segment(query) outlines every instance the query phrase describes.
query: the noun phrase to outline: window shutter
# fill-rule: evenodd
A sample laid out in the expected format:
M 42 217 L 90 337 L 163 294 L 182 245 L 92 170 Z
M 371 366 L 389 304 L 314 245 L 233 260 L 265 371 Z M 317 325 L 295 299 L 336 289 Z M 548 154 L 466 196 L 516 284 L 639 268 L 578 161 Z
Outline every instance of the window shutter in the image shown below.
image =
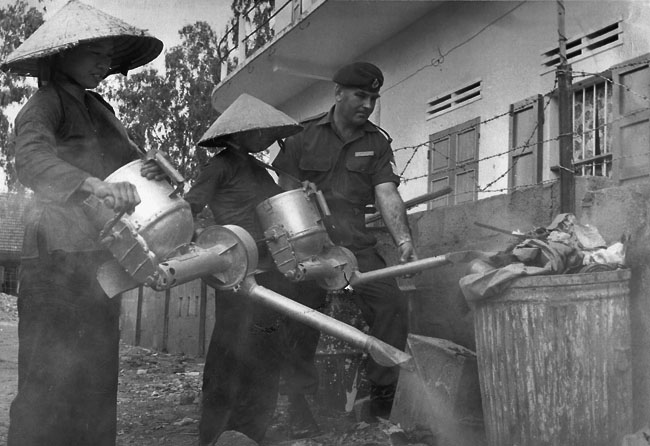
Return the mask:
M 622 182 L 646 176 L 650 173 L 650 109 L 647 104 L 650 97 L 650 65 L 647 57 L 631 62 L 612 70 L 613 90 L 613 108 L 614 122 L 612 130 L 614 135 L 613 148 L 613 172 L 614 178 Z
M 476 200 L 477 194 L 476 182 L 478 174 L 477 160 L 478 156 L 479 130 L 479 117 L 470 121 L 437 133 L 430 136 L 429 177 L 429 192 L 436 192 L 448 186 L 452 188 L 454 192 L 429 203 L 429 209 L 433 208 L 457 204 L 464 202 Z
M 512 189 L 520 186 L 540 183 L 542 179 L 542 171 L 543 161 L 542 156 L 543 114 L 542 95 L 535 96 L 511 105 L 510 112 L 509 157 L 509 188 Z

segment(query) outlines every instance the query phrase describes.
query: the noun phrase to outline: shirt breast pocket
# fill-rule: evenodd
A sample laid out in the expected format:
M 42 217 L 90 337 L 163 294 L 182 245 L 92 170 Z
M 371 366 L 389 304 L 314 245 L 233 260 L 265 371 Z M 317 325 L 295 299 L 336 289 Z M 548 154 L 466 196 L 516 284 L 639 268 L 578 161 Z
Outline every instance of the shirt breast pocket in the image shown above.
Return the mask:
M 348 171 L 356 173 L 366 174 L 370 172 L 371 166 L 372 156 L 351 156 L 346 161 L 346 167 Z
M 345 171 L 341 178 L 340 185 L 342 194 L 348 198 L 351 202 L 364 205 L 372 202 L 374 195 L 371 174 L 372 174 L 373 156 L 351 156 L 346 159 L 345 164 Z

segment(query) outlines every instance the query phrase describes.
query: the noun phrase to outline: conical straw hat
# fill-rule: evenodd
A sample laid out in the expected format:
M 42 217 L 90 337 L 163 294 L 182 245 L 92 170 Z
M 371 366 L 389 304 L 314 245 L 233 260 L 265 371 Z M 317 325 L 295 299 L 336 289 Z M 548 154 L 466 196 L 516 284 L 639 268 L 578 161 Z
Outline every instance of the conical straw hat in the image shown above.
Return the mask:
M 242 94 L 222 113 L 199 140 L 198 145 L 208 147 L 224 147 L 227 137 L 236 133 L 254 130 L 261 130 L 265 136 L 271 136 L 276 140 L 288 137 L 301 131 L 303 127 L 289 116 L 260 100 L 247 94 Z
M 53 16 L 43 24 L 14 51 L 10 54 L 0 66 L 2 70 L 16 74 L 30 76 L 38 76 L 38 60 L 83 43 L 109 38 L 113 41 L 113 57 L 109 74 L 117 72 L 125 73 L 129 70 L 146 64 L 158 56 L 164 47 L 162 41 L 135 27 L 99 10 L 74 0 L 71 0 Z

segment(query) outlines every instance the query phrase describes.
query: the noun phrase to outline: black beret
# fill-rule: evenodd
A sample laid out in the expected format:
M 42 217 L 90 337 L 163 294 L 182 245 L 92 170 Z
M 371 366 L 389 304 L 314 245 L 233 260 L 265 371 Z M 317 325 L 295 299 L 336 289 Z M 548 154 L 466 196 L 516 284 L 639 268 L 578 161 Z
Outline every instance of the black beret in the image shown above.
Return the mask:
M 336 83 L 348 87 L 356 87 L 372 93 L 377 93 L 383 84 L 384 79 L 381 70 L 376 66 L 370 63 L 364 62 L 356 62 L 342 67 L 335 73 L 332 80 Z

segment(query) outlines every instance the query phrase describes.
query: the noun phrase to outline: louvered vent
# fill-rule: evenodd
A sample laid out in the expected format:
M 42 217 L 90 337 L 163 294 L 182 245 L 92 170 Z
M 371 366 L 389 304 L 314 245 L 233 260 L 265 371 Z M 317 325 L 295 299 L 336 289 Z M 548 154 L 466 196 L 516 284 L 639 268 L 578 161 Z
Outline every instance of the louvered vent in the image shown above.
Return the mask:
M 426 118 L 430 119 L 458 108 L 480 99 L 481 99 L 481 91 L 482 81 L 478 80 L 467 85 L 452 92 L 441 95 L 428 100 L 427 105 Z
M 619 45 L 623 43 L 623 35 L 622 22 L 618 21 L 585 35 L 568 40 L 566 45 L 567 49 L 567 59 L 569 63 L 583 59 L 594 54 Z M 551 50 L 542 53 L 543 60 L 542 65 L 547 68 L 554 68 L 560 63 L 559 46 Z

